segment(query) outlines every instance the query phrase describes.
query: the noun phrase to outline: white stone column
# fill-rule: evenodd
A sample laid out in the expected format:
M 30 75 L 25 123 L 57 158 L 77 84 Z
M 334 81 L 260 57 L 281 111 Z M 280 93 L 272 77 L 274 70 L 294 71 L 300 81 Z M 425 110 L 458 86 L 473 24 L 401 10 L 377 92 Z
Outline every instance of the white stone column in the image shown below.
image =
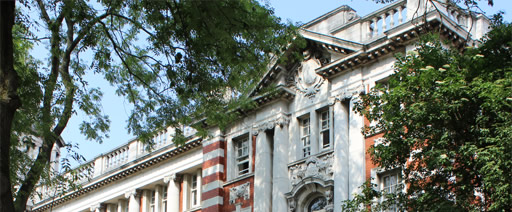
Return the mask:
M 129 199 L 128 207 L 128 211 L 131 212 L 139 212 L 140 210 L 140 199 L 139 199 L 141 194 L 140 190 L 136 189 L 135 189 L 125 193 L 125 197 Z
M 272 199 L 272 170 L 271 149 L 270 145 L 269 140 L 265 132 L 259 132 L 257 131 L 253 134 L 257 134 L 256 143 L 255 173 L 254 174 L 254 212 L 266 212 L 271 211 Z
M 345 105 L 341 100 L 337 100 L 334 104 L 334 118 L 334 162 L 333 166 L 334 178 L 334 204 L 334 211 L 341 211 L 341 202 L 349 198 L 349 138 L 349 125 L 348 121 L 349 113 L 346 103 Z
M 352 110 L 354 108 L 354 104 L 358 99 L 357 95 L 350 100 L 349 106 L 349 187 L 349 198 L 352 199 L 354 194 L 359 192 L 359 188 L 365 181 L 365 138 L 362 132 L 364 125 L 364 118 Z
M 118 200 L 117 207 L 117 212 L 124 212 L 125 207 L 127 207 L 126 200 L 120 200 L 122 199 Z
M 287 202 L 285 194 L 289 189 L 288 166 L 287 168 L 288 160 L 288 148 L 289 144 L 288 127 L 288 122 L 276 124 L 274 131 L 273 166 L 273 176 L 272 207 L 272 211 L 287 211 Z M 256 201 L 255 204 L 259 204 Z M 259 171 L 258 169 L 255 170 Z
M 164 178 L 164 183 L 168 183 L 167 192 L 167 212 L 179 212 L 179 198 L 180 186 L 180 179 L 181 177 L 177 174 L 171 174 L 171 175 Z
M 156 185 L 155 188 L 155 203 L 154 207 L 156 212 L 160 212 L 161 211 L 162 195 L 163 195 L 162 186 L 160 185 Z

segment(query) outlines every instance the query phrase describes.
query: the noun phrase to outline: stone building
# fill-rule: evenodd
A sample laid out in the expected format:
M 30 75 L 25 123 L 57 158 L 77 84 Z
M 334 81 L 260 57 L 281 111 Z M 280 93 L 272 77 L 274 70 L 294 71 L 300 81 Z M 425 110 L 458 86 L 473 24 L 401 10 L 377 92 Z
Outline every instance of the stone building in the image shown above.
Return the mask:
M 379 140 L 380 134 L 366 137 L 360 132 L 363 126 L 370 123 L 352 110 L 359 95 L 385 80 L 393 72 L 394 54 L 407 52 L 415 48 L 414 43 L 420 34 L 435 29 L 441 33 L 441 38 L 448 40 L 454 45 L 477 45 L 479 39 L 488 31 L 489 21 L 484 15 L 469 16 L 457 6 L 434 5 L 426 4 L 424 0 L 398 0 L 362 18 L 349 6 L 342 6 L 301 26 L 301 33 L 307 41 L 307 48 L 299 50 L 304 56 L 303 62 L 291 64 L 270 64 L 269 69 L 253 92 L 253 99 L 259 104 L 256 109 L 247 113 L 225 131 L 212 127 L 208 139 L 195 138 L 191 130 L 188 143 L 178 148 L 171 143 L 172 128 L 162 132 L 155 139 L 156 149 L 148 153 L 141 143 L 135 140 L 100 156 L 80 168 L 92 170 L 83 182 L 83 187 L 64 196 L 34 202 L 33 211 L 86 211 L 129 212 L 162 211 L 172 212 L 193 211 L 279 211 L 301 212 L 318 211 L 341 211 L 341 201 L 352 198 L 366 179 L 372 177 L 380 189 L 393 189 L 401 183 L 399 170 L 382 170 L 372 164 L 365 150 Z M 271 85 L 277 85 L 277 95 L 267 95 L 259 91 Z

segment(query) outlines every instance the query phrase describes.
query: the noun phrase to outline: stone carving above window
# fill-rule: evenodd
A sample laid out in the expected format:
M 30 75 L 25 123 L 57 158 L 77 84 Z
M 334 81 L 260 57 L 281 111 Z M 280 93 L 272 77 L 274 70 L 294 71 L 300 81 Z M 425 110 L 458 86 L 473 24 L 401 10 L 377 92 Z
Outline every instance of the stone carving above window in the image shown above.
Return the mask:
M 239 185 L 240 186 L 233 187 L 229 189 L 229 202 L 230 204 L 234 204 L 236 200 L 236 199 L 243 198 L 244 200 L 248 200 L 250 197 L 250 182 L 247 182 L 247 183 Z
M 305 162 L 293 165 L 289 167 L 289 172 L 291 179 L 291 183 L 293 187 L 298 184 L 304 179 L 310 177 L 314 177 L 319 178 L 325 181 L 333 179 L 333 172 L 332 168 L 333 160 L 333 152 L 327 154 L 319 156 L 320 157 L 314 156 L 308 157 Z

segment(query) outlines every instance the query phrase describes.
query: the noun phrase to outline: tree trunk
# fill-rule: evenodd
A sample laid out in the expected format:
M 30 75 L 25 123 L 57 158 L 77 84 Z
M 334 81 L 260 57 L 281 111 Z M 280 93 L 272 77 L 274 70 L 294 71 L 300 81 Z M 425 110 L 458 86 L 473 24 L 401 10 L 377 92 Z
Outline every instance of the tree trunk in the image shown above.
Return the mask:
M 15 112 L 20 106 L 20 100 L 17 95 L 18 81 L 18 76 L 14 69 L 12 29 L 14 23 L 15 11 L 15 1 L 0 1 L 0 212 L 9 212 L 14 211 L 13 198 L 11 187 L 10 170 L 10 144 L 12 123 Z

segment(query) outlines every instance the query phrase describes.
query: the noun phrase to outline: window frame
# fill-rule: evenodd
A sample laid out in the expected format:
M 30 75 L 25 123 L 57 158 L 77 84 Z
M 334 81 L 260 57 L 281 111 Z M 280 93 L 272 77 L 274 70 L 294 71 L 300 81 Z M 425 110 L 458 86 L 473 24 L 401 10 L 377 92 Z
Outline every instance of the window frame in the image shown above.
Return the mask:
M 333 117 L 331 109 L 331 107 L 327 107 L 317 111 L 318 117 L 318 142 L 319 152 L 327 150 L 332 149 L 333 145 Z M 324 129 L 324 121 L 327 122 L 327 128 Z M 327 144 L 325 144 L 325 138 L 329 139 Z M 324 113 L 325 114 L 327 115 L 327 119 L 325 121 L 324 117 Z M 324 133 L 326 133 L 327 138 L 324 134 Z
M 151 190 L 150 195 L 149 204 L 150 212 L 155 212 L 156 198 L 156 190 Z
M 389 193 L 389 192 L 385 190 L 392 190 L 392 193 L 396 193 L 401 190 L 402 190 L 401 186 L 403 185 L 402 173 L 401 173 L 400 169 L 397 168 L 386 171 L 384 171 L 380 173 L 378 173 L 379 184 L 379 190 L 384 193 L 386 193 L 378 200 L 381 202 L 385 201 L 385 197 L 384 195 Z M 397 208 L 395 203 L 394 205 L 389 206 L 393 207 L 383 211 L 387 212 L 397 212 L 398 210 L 398 206 Z M 386 178 L 392 178 L 390 177 L 395 177 L 394 184 L 386 185 Z
M 168 195 L 168 186 L 166 185 L 164 186 L 162 186 L 162 205 L 161 203 L 162 210 L 163 212 L 167 212 L 167 205 L 168 201 L 167 203 Z
M 184 187 L 184 196 L 182 202 L 184 211 L 194 211 L 200 208 L 202 199 L 201 200 L 202 187 L 201 189 L 202 177 L 202 169 L 197 169 L 196 171 L 187 173 L 188 174 L 184 175 L 183 181 Z M 194 188 L 194 182 L 196 183 Z
M 233 144 L 233 155 L 234 166 L 235 173 L 234 171 L 234 176 L 237 177 L 243 176 L 251 173 L 251 144 L 250 135 L 246 134 L 233 139 L 232 138 Z M 243 167 L 247 167 L 243 169 L 240 168 Z
M 190 207 L 192 208 L 198 205 L 199 204 L 198 193 L 198 175 L 196 174 L 191 174 L 190 179 L 190 198 L 191 196 L 190 203 Z
M 302 157 L 304 158 L 308 157 L 312 155 L 312 148 L 313 150 L 311 143 L 311 119 L 309 115 L 299 118 L 299 123 L 300 121 L 299 128 L 300 133 L 301 153 Z

